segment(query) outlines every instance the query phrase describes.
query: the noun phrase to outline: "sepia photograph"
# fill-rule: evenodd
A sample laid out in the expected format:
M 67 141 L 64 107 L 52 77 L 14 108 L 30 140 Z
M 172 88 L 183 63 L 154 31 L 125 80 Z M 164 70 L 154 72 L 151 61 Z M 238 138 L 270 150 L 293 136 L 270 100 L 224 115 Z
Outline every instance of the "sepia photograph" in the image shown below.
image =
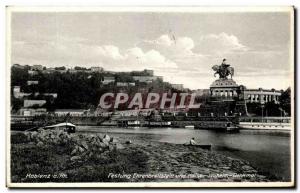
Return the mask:
M 6 47 L 7 51 L 6 66 L 6 185 L 10 187 L 125 187 L 129 188 L 188 187 L 295 187 L 295 128 L 294 35 L 294 7 L 104 7 L 21 7 L 7 6 L 6 11 Z

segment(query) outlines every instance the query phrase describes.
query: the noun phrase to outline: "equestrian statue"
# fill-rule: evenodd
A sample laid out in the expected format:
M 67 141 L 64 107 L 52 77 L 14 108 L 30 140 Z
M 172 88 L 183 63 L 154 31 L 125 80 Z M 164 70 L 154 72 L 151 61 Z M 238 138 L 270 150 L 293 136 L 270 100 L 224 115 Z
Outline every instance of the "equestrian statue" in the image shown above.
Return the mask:
M 223 61 L 221 65 L 215 65 L 211 68 L 215 71 L 214 78 L 216 74 L 218 74 L 220 79 L 227 79 L 227 78 L 230 74 L 231 80 L 234 73 L 234 68 L 229 66 L 231 65 L 230 64 L 226 64 L 226 59 L 223 59 Z

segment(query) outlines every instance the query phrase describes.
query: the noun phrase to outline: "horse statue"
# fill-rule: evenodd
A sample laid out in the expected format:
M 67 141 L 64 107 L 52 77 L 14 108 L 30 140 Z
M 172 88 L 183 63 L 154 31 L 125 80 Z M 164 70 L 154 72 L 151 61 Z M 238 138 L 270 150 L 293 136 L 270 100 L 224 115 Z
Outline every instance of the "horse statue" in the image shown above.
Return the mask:
M 215 65 L 211 68 L 215 71 L 214 76 L 215 78 L 216 74 L 219 74 L 219 78 L 226 79 L 228 78 L 226 77 L 230 75 L 231 79 L 232 79 L 233 74 L 234 76 L 234 68 L 229 66 L 230 65 L 225 66 L 225 67 L 221 65 Z

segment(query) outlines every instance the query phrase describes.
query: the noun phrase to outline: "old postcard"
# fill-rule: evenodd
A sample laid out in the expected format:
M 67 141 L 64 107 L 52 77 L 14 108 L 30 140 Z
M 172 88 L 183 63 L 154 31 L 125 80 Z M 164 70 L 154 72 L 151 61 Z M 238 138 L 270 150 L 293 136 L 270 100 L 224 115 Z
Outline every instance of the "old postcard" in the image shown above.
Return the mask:
M 7 187 L 205 187 L 293 187 L 295 183 L 294 160 L 294 7 L 288 7 L 63 7 L 7 7 L 7 105 L 6 109 L 7 143 Z

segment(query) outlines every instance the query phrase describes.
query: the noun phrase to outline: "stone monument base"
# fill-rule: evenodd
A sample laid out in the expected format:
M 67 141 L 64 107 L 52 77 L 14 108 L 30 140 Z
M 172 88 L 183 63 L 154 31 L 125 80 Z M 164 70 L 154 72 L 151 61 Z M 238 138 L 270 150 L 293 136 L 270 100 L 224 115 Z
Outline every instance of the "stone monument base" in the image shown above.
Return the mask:
M 223 100 L 232 100 L 235 98 L 233 97 L 238 97 L 238 94 L 239 86 L 234 80 L 230 79 L 217 79 L 212 83 L 210 87 L 211 97 L 219 98 Z

